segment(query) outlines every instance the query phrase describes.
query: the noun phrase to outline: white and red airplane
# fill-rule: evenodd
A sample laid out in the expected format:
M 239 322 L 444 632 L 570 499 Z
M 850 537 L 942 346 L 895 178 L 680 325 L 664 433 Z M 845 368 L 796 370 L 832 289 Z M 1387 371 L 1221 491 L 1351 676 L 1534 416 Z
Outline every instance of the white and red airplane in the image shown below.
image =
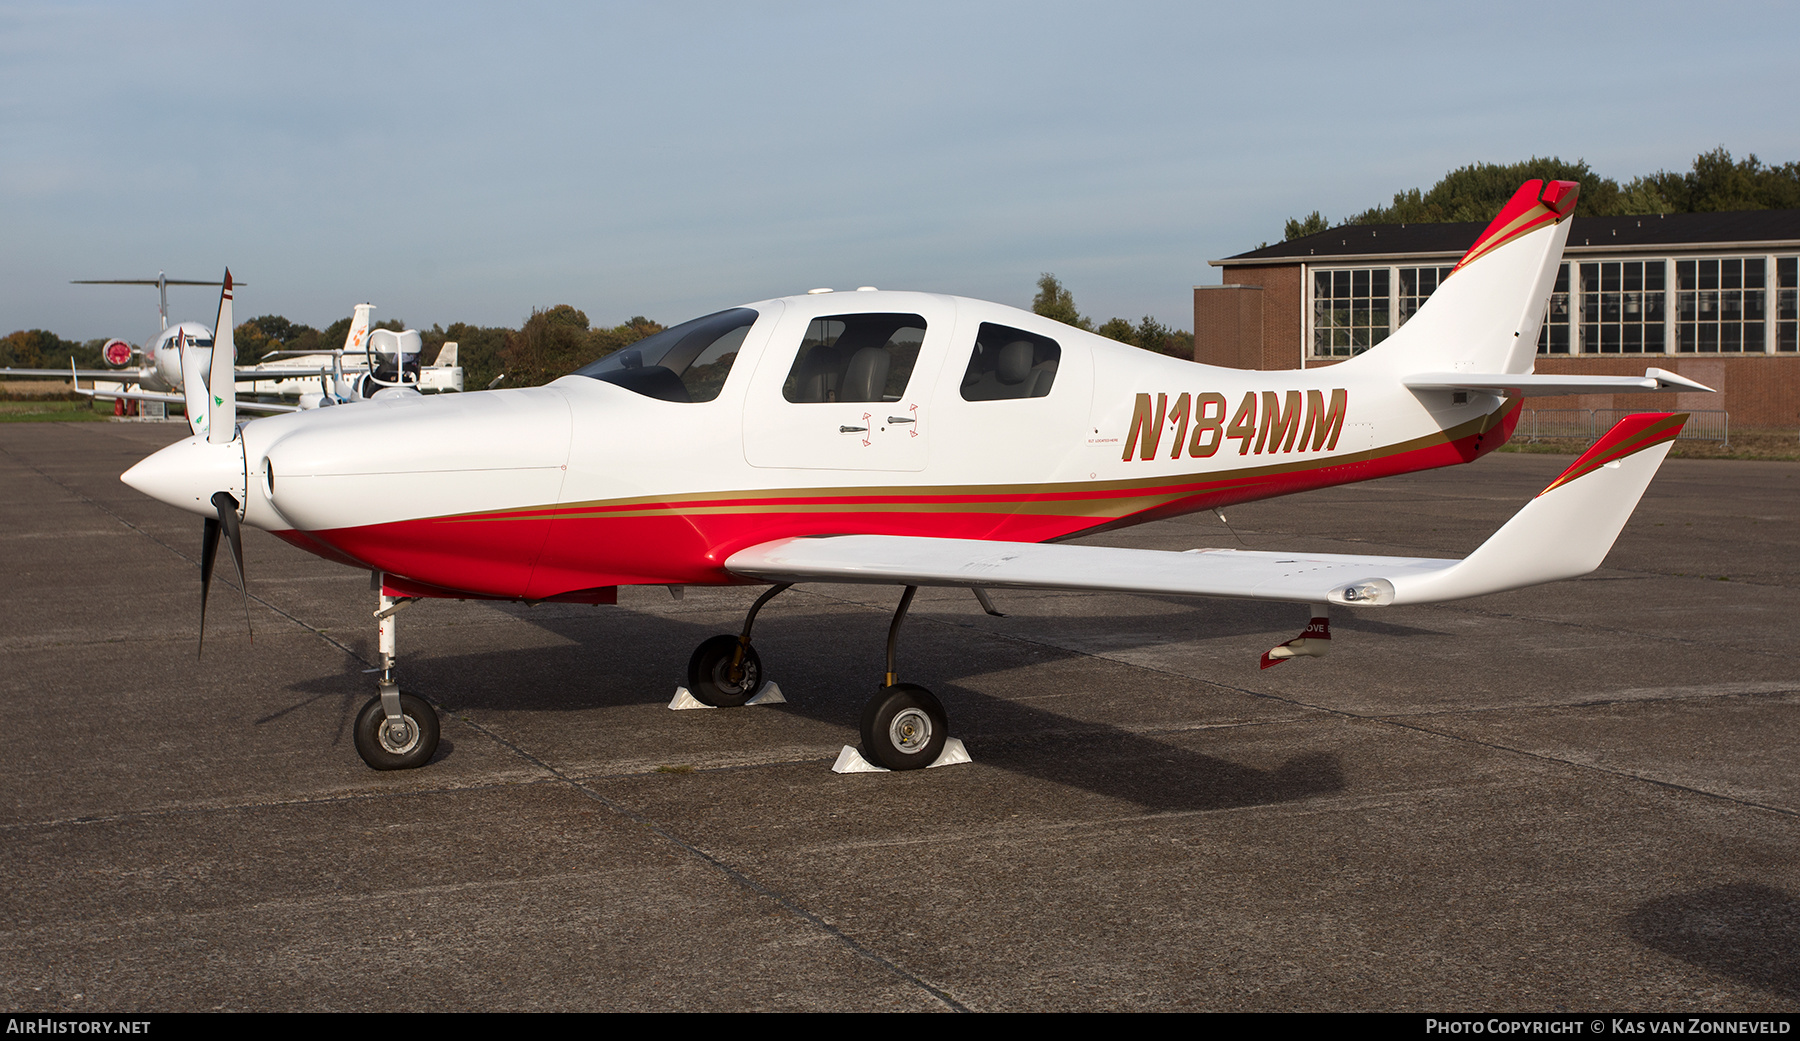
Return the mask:
M 1229 504 L 1474 460 L 1509 438 L 1523 395 L 1709 389 L 1655 368 L 1638 378 L 1533 375 L 1536 337 L 1579 189 L 1571 182 L 1527 182 L 1516 194 L 1425 305 L 1385 342 L 1341 364 L 1293 371 L 1237 371 L 1162 357 L 999 304 L 914 292 L 812 293 L 735 307 L 667 329 L 543 387 L 369 403 L 236 423 L 229 379 L 216 379 L 210 431 L 160 450 L 123 475 L 134 488 L 206 518 L 202 608 L 220 530 L 229 535 L 242 572 L 239 521 L 380 578 L 381 683 L 356 722 L 357 750 L 378 770 L 424 765 L 437 746 L 436 710 L 395 685 L 394 612 L 421 596 L 614 603 L 618 585 L 770 583 L 738 633 L 705 640 L 689 660 L 689 690 L 710 705 L 744 704 L 764 683 L 750 631 L 761 606 L 795 581 L 883 583 L 906 587 L 889 631 L 887 674 L 862 715 L 863 755 L 889 769 L 921 768 L 938 758 L 949 728 L 937 698 L 896 675 L 894 643 L 917 586 L 1040 587 L 1246 598 L 1312 605 L 1308 631 L 1265 655 L 1264 665 L 1325 650 L 1330 605 L 1374 607 L 1458 599 L 1582 575 L 1600 565 L 1686 418 L 1652 413 L 1625 418 L 1471 555 L 1461 560 L 1219 550 L 1175 553 L 1067 545 L 1068 537 Z M 217 328 L 231 330 L 229 284 Z

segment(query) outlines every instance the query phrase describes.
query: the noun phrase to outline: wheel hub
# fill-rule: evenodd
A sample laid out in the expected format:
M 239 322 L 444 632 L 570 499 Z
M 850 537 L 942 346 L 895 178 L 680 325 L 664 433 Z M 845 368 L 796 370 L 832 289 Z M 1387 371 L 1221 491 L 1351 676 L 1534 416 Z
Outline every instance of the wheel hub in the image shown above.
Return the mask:
M 905 753 L 914 753 L 926 747 L 931 742 L 932 724 L 928 715 L 920 709 L 910 708 L 896 714 L 889 727 L 889 736 L 893 746 Z
M 381 745 L 389 753 L 400 754 L 409 751 L 418 739 L 419 730 L 409 717 L 404 719 L 385 721 L 378 731 Z

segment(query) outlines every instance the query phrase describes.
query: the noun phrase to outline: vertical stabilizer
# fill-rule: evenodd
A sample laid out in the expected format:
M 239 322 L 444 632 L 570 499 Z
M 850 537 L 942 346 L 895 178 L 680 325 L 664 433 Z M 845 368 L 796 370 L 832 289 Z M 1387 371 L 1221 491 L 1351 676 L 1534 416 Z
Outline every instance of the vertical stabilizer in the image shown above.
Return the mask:
M 369 303 L 362 303 L 354 306 L 352 322 L 347 332 L 343 348 L 346 353 L 360 352 L 364 350 L 370 323 L 370 314 L 376 307 Z
M 1531 180 L 1522 185 L 1420 310 L 1382 343 L 1347 363 L 1380 368 L 1398 375 L 1420 372 L 1526 373 L 1534 366 L 1537 335 L 1562 256 L 1579 187 L 1575 182 Z

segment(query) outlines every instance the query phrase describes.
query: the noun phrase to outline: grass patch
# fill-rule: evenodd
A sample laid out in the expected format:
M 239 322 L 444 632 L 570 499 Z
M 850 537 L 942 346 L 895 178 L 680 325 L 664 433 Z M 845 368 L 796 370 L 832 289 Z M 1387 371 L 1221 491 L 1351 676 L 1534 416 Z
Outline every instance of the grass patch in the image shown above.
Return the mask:
M 655 772 L 665 774 L 689 774 L 694 772 L 695 768 L 691 765 L 662 765 L 657 767 Z
M 1744 431 L 1732 434 L 1728 444 L 1712 441 L 1676 440 L 1669 458 L 1700 459 L 1730 459 L 1800 461 L 1800 431 Z M 1531 454 L 1580 455 L 1592 443 L 1583 438 L 1540 438 L 1530 441 L 1516 439 L 1501 447 L 1498 451 Z
M 91 421 L 102 421 L 111 418 L 111 405 L 109 401 L 104 412 L 98 411 L 90 400 L 83 398 L 75 401 L 38 398 L 24 400 L 0 401 L 0 422 Z

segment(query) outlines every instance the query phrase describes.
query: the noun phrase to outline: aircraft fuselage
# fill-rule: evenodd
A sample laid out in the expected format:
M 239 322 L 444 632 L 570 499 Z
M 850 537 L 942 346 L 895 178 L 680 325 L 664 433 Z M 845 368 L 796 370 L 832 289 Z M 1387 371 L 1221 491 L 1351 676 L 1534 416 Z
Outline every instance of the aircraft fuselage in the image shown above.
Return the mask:
M 261 419 L 243 427 L 245 520 L 323 556 L 386 573 L 391 588 L 431 594 L 536 599 L 603 599 L 614 585 L 741 582 L 723 567 L 732 552 L 781 537 L 858 533 L 1038 542 L 1292 492 L 1473 460 L 1505 442 L 1517 417 L 1516 402 L 1491 395 L 1409 391 L 1352 363 L 1289 371 L 1229 370 L 1157 355 L 1002 305 L 916 293 L 845 293 L 759 302 L 711 401 L 670 400 L 586 375 L 569 375 L 545 387 L 414 399 Z M 834 375 L 827 355 L 864 326 L 893 335 L 870 348 L 903 358 L 907 371 L 874 389 L 819 393 L 819 381 L 856 380 L 855 364 Z

